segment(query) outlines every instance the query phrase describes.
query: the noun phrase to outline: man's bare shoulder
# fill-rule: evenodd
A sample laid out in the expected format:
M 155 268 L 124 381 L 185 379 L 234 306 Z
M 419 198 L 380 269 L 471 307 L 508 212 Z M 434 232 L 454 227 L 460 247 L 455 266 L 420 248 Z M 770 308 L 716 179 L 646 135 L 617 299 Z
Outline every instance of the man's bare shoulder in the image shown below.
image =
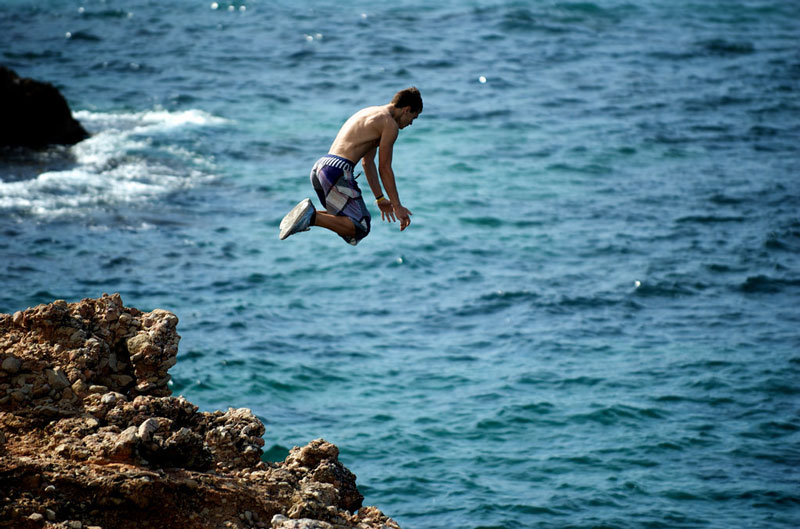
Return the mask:
M 331 145 L 330 152 L 351 160 L 359 159 L 372 149 L 377 147 L 383 137 L 396 137 L 397 124 L 386 106 L 373 106 L 361 109 L 351 116 L 342 127 Z
M 359 121 L 367 125 L 374 125 L 379 124 L 383 126 L 389 121 L 394 122 L 388 109 L 384 106 L 372 106 L 361 109 L 352 116 L 351 119 Z

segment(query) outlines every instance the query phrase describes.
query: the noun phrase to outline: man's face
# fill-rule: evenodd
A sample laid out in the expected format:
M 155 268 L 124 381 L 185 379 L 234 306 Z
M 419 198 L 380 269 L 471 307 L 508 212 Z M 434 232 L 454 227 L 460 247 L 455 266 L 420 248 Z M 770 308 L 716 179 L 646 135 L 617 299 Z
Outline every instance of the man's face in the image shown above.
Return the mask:
M 403 110 L 400 121 L 399 126 L 401 129 L 411 125 L 415 119 L 419 116 L 420 112 L 412 112 L 410 107 L 404 107 Z

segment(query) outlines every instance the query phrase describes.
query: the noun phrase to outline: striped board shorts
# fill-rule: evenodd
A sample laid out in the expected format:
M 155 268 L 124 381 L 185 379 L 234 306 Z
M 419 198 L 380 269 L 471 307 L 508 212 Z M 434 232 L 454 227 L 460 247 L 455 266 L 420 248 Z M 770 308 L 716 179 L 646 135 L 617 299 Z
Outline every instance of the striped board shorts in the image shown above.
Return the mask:
M 360 190 L 353 176 L 354 163 L 344 158 L 329 153 L 317 161 L 311 171 L 310 176 L 311 182 L 323 206 L 327 212 L 333 215 L 349 217 L 355 228 L 355 237 L 343 237 L 345 241 L 352 245 L 356 245 L 362 239 L 367 236 L 370 230 L 371 217 L 366 207 Z

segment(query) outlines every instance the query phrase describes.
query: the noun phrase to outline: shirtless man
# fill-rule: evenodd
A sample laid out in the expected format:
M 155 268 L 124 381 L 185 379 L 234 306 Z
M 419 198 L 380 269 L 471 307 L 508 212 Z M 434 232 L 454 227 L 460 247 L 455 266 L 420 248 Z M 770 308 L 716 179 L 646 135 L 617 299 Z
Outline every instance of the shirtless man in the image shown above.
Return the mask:
M 325 210 L 316 211 L 309 199 L 304 199 L 285 216 L 280 225 L 280 240 L 298 232 L 309 230 L 311 226 L 320 226 L 335 232 L 351 245 L 355 245 L 369 233 L 371 218 L 353 175 L 355 164 L 360 160 L 368 183 L 380 210 L 382 220 L 393 222 L 399 219 L 401 231 L 408 227 L 412 213 L 402 205 L 399 198 L 392 166 L 393 146 L 398 136 L 399 130 L 411 125 L 421 112 L 423 104 L 419 91 L 414 87 L 399 91 L 389 104 L 364 108 L 349 118 L 340 129 L 327 154 L 317 161 L 310 174 L 312 184 Z M 377 169 L 375 163 L 376 150 L 379 154 Z

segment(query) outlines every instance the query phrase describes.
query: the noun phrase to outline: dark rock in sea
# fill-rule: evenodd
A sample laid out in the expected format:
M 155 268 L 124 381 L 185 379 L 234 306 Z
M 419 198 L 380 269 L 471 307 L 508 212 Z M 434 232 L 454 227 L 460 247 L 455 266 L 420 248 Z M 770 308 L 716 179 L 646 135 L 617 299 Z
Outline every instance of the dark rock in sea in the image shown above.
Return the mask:
M 338 461 L 338 448 L 320 438 L 292 451 L 281 464 L 261 461 L 264 425 L 246 408 L 204 413 L 184 398 L 170 395 L 168 369 L 175 365 L 178 347 L 177 316 L 161 309 L 146 312 L 124 307 L 118 294 L 68 304 L 62 300 L 0 317 L 0 528 L 65 528 L 138 529 L 152 527 L 167 529 L 259 528 L 376 529 L 399 529 L 397 524 L 374 507 L 363 507 L 355 476 Z
M 51 84 L 20 77 L 13 71 L 0 65 L 0 142 L 0 147 L 25 147 L 37 149 L 53 144 L 73 145 L 90 136 L 79 122 L 73 118 L 69 106 L 60 92 Z

